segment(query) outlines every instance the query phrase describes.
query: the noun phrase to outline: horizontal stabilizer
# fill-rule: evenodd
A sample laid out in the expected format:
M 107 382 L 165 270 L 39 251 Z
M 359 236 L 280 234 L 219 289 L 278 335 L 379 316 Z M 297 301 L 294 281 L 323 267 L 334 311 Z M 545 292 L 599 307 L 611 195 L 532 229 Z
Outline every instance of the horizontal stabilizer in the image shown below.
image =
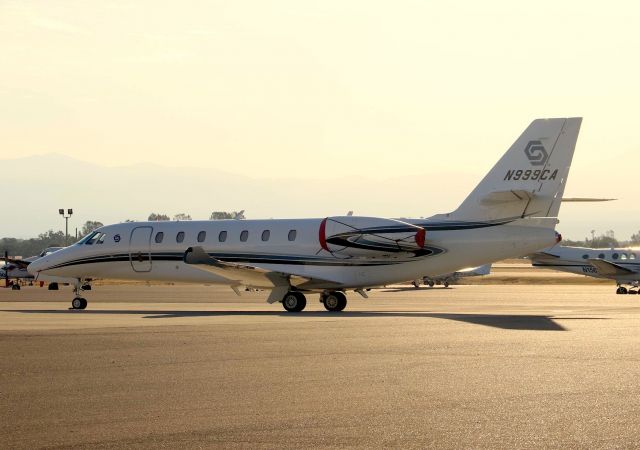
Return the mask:
M 562 202 L 566 202 L 564 203 L 571 202 L 603 202 L 614 201 L 618 199 L 612 198 L 587 198 L 573 197 L 571 198 L 562 198 Z
M 597 269 L 599 274 L 607 276 L 622 276 L 637 273 L 637 272 L 617 264 L 600 259 L 588 259 L 589 263 Z

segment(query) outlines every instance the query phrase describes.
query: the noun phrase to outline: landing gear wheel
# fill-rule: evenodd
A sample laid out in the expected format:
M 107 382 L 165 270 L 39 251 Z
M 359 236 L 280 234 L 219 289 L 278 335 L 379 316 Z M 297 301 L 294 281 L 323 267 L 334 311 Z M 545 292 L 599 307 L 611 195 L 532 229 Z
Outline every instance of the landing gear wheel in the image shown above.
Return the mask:
M 287 312 L 299 312 L 303 310 L 306 306 L 306 298 L 302 293 L 293 291 L 287 293 L 284 297 L 282 301 L 283 306 Z
M 433 281 L 428 281 L 428 283 L 426 283 L 430 286 L 429 287 L 433 288 L 435 284 Z
M 57 282 L 53 282 L 48 284 L 48 290 L 59 290 L 59 287 Z
M 85 309 L 87 305 L 87 300 L 83 298 L 77 297 L 72 300 L 72 309 Z
M 616 291 L 616 294 L 627 294 L 627 289 L 624 287 L 620 286 Z
M 637 291 L 633 290 L 628 290 L 628 292 L 627 293 L 631 295 L 634 295 L 638 293 Z
M 328 311 L 337 312 L 344 310 L 347 304 L 347 300 L 345 295 L 341 292 L 331 292 L 323 296 L 322 301 L 325 307 Z
M 12 286 L 12 290 L 19 290 L 21 289 L 20 285 L 16 284 L 13 284 Z
M 418 281 L 413 281 L 412 284 L 414 287 L 414 288 L 418 289 L 420 285 Z
M 449 286 L 449 282 L 445 281 L 443 284 L 445 288 L 448 288 Z

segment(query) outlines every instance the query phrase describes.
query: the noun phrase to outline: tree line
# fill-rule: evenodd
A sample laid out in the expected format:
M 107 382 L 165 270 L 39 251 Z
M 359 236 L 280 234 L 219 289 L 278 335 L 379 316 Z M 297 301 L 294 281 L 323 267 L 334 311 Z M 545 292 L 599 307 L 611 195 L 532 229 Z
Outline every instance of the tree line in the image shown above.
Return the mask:
M 6 237 L 0 239 L 0 249 L 2 253 L 0 256 L 4 256 L 6 250 L 10 256 L 18 256 L 27 257 L 39 254 L 44 249 L 50 247 L 61 247 L 69 245 L 76 240 L 75 236 L 71 236 L 66 237 L 63 231 L 48 230 L 34 238 L 24 239 Z M 210 220 L 237 219 L 244 219 L 243 211 L 235 211 L 231 212 L 219 211 L 213 211 L 210 216 Z M 89 234 L 94 230 L 103 226 L 102 222 L 93 220 L 89 220 L 80 228 L 77 239 L 79 239 Z M 169 216 L 165 214 L 151 213 L 148 217 L 148 221 L 159 221 L 172 220 Z M 190 215 L 184 213 L 180 213 L 173 216 L 173 220 L 192 220 Z M 124 222 L 133 222 L 128 219 Z

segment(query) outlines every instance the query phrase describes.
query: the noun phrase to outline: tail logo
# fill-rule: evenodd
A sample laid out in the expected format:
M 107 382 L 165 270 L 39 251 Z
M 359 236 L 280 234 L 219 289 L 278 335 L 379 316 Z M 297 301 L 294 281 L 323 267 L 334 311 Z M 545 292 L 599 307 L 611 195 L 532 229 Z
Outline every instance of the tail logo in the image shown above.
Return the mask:
M 548 154 L 541 141 L 537 140 L 529 141 L 524 150 L 525 154 L 529 160 L 532 166 L 541 166 L 545 165 L 548 159 Z

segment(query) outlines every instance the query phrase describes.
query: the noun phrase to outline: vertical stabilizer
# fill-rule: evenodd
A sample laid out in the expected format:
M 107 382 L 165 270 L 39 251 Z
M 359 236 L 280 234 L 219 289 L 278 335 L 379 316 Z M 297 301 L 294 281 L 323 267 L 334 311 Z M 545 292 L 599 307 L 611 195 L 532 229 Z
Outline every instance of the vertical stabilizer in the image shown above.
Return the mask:
M 487 221 L 519 217 L 556 218 L 558 214 L 580 127 L 582 118 L 535 119 L 460 206 L 457 210 L 447 215 L 451 219 L 465 221 Z

